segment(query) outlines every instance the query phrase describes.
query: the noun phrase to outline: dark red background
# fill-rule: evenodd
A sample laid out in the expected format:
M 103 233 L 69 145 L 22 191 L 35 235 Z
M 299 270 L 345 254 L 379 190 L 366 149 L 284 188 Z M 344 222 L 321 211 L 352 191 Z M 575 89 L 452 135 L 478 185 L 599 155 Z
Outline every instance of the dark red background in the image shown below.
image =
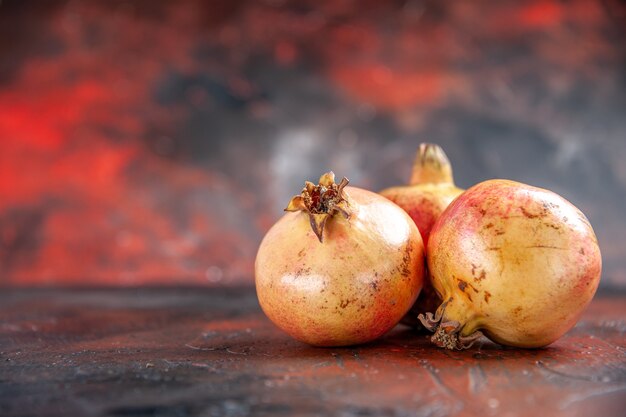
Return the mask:
M 505 177 L 549 188 L 571 200 L 588 215 L 598 234 L 604 258 L 603 286 L 626 286 L 626 201 L 626 6 L 616 0 L 556 2 L 366 1 L 108 1 L 104 2 L 3 0 L 0 4 L 0 285 L 43 285 L 235 284 L 252 282 L 253 259 L 260 239 L 305 179 L 315 179 L 328 168 L 351 179 L 353 184 L 375 190 L 405 181 L 419 141 L 441 143 L 453 161 L 458 184 L 464 188 L 487 178 Z

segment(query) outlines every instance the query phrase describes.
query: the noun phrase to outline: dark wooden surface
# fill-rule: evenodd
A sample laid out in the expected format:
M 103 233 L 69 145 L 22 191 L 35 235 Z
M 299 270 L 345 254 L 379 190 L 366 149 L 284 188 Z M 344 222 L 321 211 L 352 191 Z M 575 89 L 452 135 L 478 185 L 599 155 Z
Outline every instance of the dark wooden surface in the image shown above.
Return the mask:
M 269 415 L 406 416 L 489 415 L 506 416 L 626 416 L 626 294 L 598 295 L 577 326 L 553 346 L 539 350 L 504 349 L 485 340 L 469 351 L 451 352 L 432 347 L 425 338 L 399 326 L 383 339 L 369 345 L 349 348 L 313 348 L 294 341 L 276 329 L 261 313 L 252 289 L 45 290 L 2 290 L 0 297 L 0 416 L 224 416 Z

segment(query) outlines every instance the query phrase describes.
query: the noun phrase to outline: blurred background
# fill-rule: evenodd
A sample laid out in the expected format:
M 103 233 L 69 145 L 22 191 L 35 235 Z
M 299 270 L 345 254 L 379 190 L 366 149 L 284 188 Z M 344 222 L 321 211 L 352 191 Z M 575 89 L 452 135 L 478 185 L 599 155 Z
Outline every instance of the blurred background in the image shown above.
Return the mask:
M 265 232 L 280 216 L 290 196 L 299 192 L 305 179 L 317 179 L 326 169 L 349 178 L 354 185 L 375 190 L 406 182 L 418 143 L 428 141 L 442 145 L 453 162 L 457 184 L 463 188 L 488 178 L 508 178 L 552 189 L 585 211 L 597 233 L 604 256 L 603 287 L 626 287 L 626 4 L 617 0 L 531 1 L 290 1 L 284 0 L 244 1 L 44 1 L 0 0 L 0 285 L 251 285 L 256 248 Z

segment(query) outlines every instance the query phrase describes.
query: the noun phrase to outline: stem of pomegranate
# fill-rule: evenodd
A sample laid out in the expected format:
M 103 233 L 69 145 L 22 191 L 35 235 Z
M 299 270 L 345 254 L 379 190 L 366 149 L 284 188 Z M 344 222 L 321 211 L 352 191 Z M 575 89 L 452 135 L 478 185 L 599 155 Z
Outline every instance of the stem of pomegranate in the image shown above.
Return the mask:
M 450 162 L 442 148 L 438 145 L 427 143 L 422 143 L 419 148 L 413 166 L 410 184 L 415 185 L 428 183 L 437 184 L 453 184 L 453 177 L 452 168 Z

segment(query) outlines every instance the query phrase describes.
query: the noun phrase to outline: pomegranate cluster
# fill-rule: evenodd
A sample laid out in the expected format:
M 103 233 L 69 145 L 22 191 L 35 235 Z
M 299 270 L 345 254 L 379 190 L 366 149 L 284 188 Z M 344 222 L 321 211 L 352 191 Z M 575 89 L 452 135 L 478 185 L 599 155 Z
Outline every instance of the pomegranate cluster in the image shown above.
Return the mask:
M 482 182 L 464 191 L 454 185 L 451 166 L 443 150 L 436 145 L 422 144 L 419 149 L 409 185 L 390 188 L 377 193 L 349 186 L 345 177 L 337 185 L 333 172 L 322 175 L 317 185 L 307 181 L 303 190 L 288 203 L 285 214 L 269 231 L 260 245 L 255 264 L 255 280 L 260 305 L 268 317 L 279 327 L 296 339 L 317 346 L 342 346 L 369 342 L 384 334 L 400 322 L 433 332 L 431 340 L 438 346 L 450 349 L 465 349 L 484 335 L 500 345 L 530 348 L 542 347 L 552 343 L 573 327 L 596 291 L 601 273 L 601 255 L 593 229 L 582 212 L 562 197 L 550 191 L 513 181 L 497 179 Z

